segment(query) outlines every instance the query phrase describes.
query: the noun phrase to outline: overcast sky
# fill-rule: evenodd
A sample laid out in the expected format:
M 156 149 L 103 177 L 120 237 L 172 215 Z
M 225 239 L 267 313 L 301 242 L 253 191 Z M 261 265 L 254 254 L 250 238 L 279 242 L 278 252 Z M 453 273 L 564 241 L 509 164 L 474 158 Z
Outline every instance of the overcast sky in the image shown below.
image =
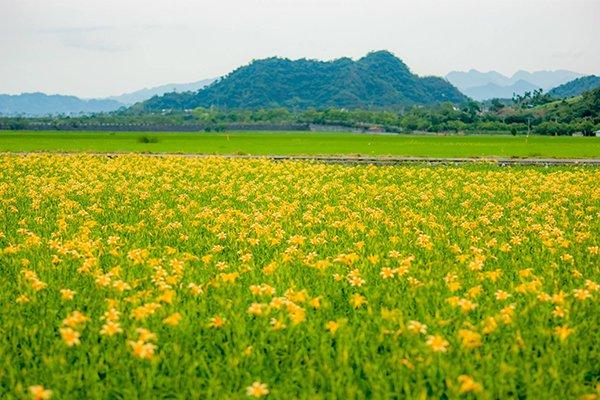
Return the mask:
M 61 0 L 0 0 L 0 93 L 17 93 L 35 91 L 93 97 L 107 96 L 168 83 L 188 82 L 220 76 L 252 60 L 276 55 L 294 59 L 303 57 L 328 60 L 344 56 L 358 58 L 372 50 L 387 49 L 400 56 L 416 74 L 442 76 L 453 70 L 495 70 L 509 75 L 518 70 L 567 69 L 587 74 L 600 74 L 600 0 L 271 0 Z

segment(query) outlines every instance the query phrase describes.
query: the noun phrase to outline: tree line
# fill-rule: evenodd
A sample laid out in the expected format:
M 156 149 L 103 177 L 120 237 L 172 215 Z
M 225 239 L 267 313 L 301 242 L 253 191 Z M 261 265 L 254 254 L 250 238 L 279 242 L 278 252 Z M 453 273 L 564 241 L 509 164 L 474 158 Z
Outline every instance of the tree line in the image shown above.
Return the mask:
M 35 118 L 11 117 L 0 118 L 0 129 L 30 129 L 38 125 L 50 125 L 57 128 L 83 128 L 93 125 L 119 125 L 123 126 L 142 125 L 197 125 L 206 130 L 225 130 L 231 124 L 305 124 L 336 125 L 355 128 L 367 128 L 375 126 L 389 132 L 509 133 L 514 134 L 567 135 L 578 132 L 588 136 L 600 129 L 600 88 L 585 93 L 580 97 L 562 100 L 553 100 L 539 91 L 516 97 L 511 101 L 495 100 L 483 103 L 471 101 L 458 105 L 447 102 L 431 106 L 413 106 L 402 111 L 328 108 L 324 109 L 309 108 L 303 111 L 295 111 L 285 108 L 267 108 L 254 110 L 210 108 L 198 108 L 183 111 L 175 110 L 155 112 L 142 111 L 132 108 L 127 110 L 74 117 L 70 116 L 54 116 Z

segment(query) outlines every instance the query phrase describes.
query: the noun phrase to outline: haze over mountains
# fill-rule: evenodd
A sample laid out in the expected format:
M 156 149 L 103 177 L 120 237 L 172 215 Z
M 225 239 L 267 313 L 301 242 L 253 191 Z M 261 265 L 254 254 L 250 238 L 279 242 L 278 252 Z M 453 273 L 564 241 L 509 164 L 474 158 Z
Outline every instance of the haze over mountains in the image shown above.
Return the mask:
M 446 75 L 446 79 L 460 90 L 466 95 L 476 100 L 480 101 L 495 98 L 512 98 L 513 94 L 521 95 L 526 92 L 541 88 L 546 92 L 555 87 L 563 84 L 582 76 L 581 74 L 571 71 L 564 70 L 548 71 L 538 71 L 530 72 L 521 70 L 509 77 L 495 71 L 483 72 L 472 69 L 466 72 L 454 71 Z
M 0 115 L 17 116 L 17 115 L 34 116 L 56 115 L 60 114 L 73 115 L 115 111 L 123 107 L 127 107 L 155 96 L 159 96 L 165 93 L 177 92 L 196 91 L 212 83 L 216 79 L 205 79 L 194 82 L 177 84 L 168 84 L 150 88 L 146 88 L 136 91 L 103 99 L 82 99 L 75 96 L 63 95 L 49 95 L 42 93 L 25 93 L 18 95 L 0 95 Z
M 18 115 L 35 116 L 56 115 L 63 114 L 68 115 L 107 112 L 117 110 L 125 105 L 114 100 L 104 99 L 96 99 L 84 100 L 74 96 L 58 95 L 48 95 L 39 93 L 26 93 L 18 95 L 0 95 L 0 115 L 16 116 Z
M 116 96 L 109 97 L 108 99 L 114 100 L 125 105 L 131 105 L 141 101 L 144 101 L 154 96 L 159 96 L 171 92 L 180 92 L 197 91 L 201 89 L 215 81 L 215 79 L 204 79 L 190 83 L 168 84 L 150 88 L 146 88 L 136 91 Z

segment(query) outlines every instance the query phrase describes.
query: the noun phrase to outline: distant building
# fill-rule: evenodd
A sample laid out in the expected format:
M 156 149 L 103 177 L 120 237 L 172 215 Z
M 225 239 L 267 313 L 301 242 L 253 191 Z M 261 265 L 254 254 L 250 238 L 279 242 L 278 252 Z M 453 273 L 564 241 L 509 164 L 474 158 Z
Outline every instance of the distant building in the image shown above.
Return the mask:
M 600 130 L 596 130 L 598 131 L 595 131 L 595 135 L 596 137 L 600 137 Z

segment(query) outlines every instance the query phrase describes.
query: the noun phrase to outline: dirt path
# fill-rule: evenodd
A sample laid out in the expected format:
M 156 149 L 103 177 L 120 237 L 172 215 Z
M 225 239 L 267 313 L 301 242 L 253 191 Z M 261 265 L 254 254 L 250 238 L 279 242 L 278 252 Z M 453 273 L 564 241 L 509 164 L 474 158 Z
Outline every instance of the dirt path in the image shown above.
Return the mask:
M 112 158 L 131 154 L 149 157 L 177 157 L 200 158 L 211 158 L 215 157 L 245 159 L 267 159 L 275 161 L 308 161 L 339 164 L 401 165 L 408 164 L 421 164 L 434 165 L 443 164 L 450 165 L 480 163 L 488 163 L 500 166 L 523 165 L 552 166 L 600 166 L 600 158 L 571 159 L 567 158 L 510 158 L 492 157 L 470 158 L 448 158 L 384 156 L 380 157 L 364 156 L 329 156 L 307 155 L 231 155 L 225 154 L 221 155 L 188 153 L 146 153 L 84 152 L 4 152 L 0 155 L 15 155 L 48 154 L 69 156 L 83 154 L 97 156 L 103 156 Z

